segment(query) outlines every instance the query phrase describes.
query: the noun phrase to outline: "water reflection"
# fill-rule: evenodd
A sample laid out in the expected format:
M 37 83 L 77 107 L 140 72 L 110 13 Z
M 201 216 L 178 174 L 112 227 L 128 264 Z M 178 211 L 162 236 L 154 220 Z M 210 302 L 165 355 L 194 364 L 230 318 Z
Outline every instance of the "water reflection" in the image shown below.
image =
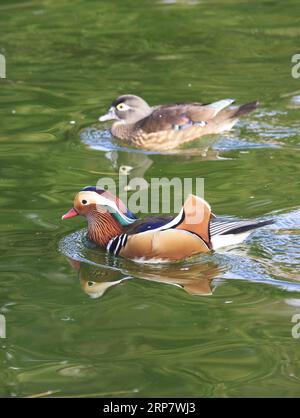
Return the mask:
M 78 271 L 78 275 L 81 287 L 84 292 L 92 298 L 101 298 L 109 288 L 117 285 L 135 277 L 141 279 L 159 283 L 177 286 L 181 288 L 191 295 L 212 295 L 214 288 L 212 281 L 221 276 L 223 269 L 212 262 L 207 262 L 200 264 L 169 265 L 168 267 L 157 265 L 141 267 L 134 264 L 128 269 L 109 267 L 96 264 L 94 256 L 92 262 L 74 259 L 67 257 L 68 261 L 73 268 Z
M 168 4 L 180 4 L 192 5 L 196 5 L 200 3 L 200 1 L 198 0 L 161 0 L 161 3 Z
M 145 174 L 150 167 L 153 163 L 153 161 L 148 155 L 144 154 L 134 153 L 120 152 L 113 150 L 115 151 L 110 151 L 105 154 L 106 158 L 110 161 L 112 166 L 114 170 L 118 172 L 120 176 L 124 176 L 125 183 L 124 190 L 128 191 L 132 190 L 129 184 L 130 180 L 137 178 L 144 178 Z M 140 189 L 146 189 L 149 184 L 145 179 L 143 185 L 140 182 Z
M 82 289 L 86 294 L 92 298 L 99 298 L 104 295 L 107 289 L 120 283 L 131 278 L 131 276 L 125 276 L 117 270 L 113 270 L 104 269 L 98 266 L 72 259 L 68 258 L 69 263 L 74 269 L 78 271 L 78 275 L 80 283 Z

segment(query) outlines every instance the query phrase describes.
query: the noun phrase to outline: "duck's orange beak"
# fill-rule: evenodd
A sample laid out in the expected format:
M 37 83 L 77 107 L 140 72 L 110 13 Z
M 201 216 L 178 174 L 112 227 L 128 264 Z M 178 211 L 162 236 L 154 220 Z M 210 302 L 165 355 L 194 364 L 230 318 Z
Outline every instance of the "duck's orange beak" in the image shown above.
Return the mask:
M 67 213 L 62 216 L 62 220 L 74 217 L 79 215 L 77 211 L 73 208 L 71 208 Z

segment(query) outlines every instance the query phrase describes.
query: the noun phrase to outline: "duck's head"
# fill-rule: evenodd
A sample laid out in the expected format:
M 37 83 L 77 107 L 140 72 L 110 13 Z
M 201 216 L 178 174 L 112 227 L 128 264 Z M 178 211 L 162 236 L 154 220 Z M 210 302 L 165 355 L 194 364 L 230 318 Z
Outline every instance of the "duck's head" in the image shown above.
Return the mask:
M 115 99 L 108 111 L 105 115 L 99 117 L 99 121 L 102 122 L 109 120 L 115 120 L 120 121 L 126 123 L 134 123 L 148 116 L 152 111 L 150 106 L 141 98 L 137 96 L 133 95 L 123 95 Z
M 97 244 L 105 247 L 110 240 L 112 238 L 122 233 L 124 227 L 136 221 L 136 217 L 126 207 L 121 200 L 105 190 L 89 186 L 83 189 L 75 196 L 73 208 L 70 209 L 67 213 L 62 216 L 62 219 L 68 219 L 80 215 L 86 217 L 88 224 L 88 237 Z

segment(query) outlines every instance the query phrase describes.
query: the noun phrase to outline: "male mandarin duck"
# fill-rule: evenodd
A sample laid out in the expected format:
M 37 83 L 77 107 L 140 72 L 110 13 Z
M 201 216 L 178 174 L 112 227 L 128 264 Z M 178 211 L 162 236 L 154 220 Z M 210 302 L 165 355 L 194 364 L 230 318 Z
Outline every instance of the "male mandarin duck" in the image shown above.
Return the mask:
M 88 186 L 83 189 L 75 196 L 74 205 L 61 219 L 66 219 L 81 215 L 86 217 L 88 224 L 88 238 L 102 248 L 106 248 L 108 252 L 116 256 L 120 256 L 137 261 L 159 262 L 164 261 L 177 261 L 200 253 L 204 253 L 226 246 L 240 243 L 250 234 L 252 230 L 272 223 L 272 220 L 259 221 L 255 220 L 231 220 L 219 218 L 212 214 L 209 204 L 201 198 L 190 194 L 178 215 L 174 217 L 168 216 L 159 216 L 137 219 L 133 213 L 128 210 L 121 200 L 105 190 Z
M 233 103 L 234 99 L 226 99 L 208 104 L 193 103 L 187 104 L 177 104 L 163 105 L 151 107 L 140 97 L 133 95 L 122 95 L 113 102 L 107 114 L 99 117 L 99 121 L 116 120 L 111 129 L 112 135 L 133 146 L 155 151 L 174 149 L 182 144 L 192 141 L 202 136 L 212 134 L 217 134 L 231 129 L 236 123 L 240 116 L 247 114 L 254 110 L 258 107 L 258 102 L 256 101 L 232 109 L 225 109 Z

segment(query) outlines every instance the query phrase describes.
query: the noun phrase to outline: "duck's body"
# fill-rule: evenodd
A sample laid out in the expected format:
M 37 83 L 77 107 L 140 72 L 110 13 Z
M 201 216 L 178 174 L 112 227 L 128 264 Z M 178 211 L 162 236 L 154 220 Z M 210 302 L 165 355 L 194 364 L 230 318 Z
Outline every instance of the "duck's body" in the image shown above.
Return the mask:
M 155 151 L 170 150 L 175 148 L 183 144 L 194 140 L 205 135 L 216 134 L 229 130 L 235 125 L 240 116 L 247 114 L 257 108 L 258 102 L 249 103 L 242 106 L 231 109 L 225 109 L 235 101 L 231 99 L 222 100 L 209 104 L 192 103 L 188 104 L 174 104 L 151 107 L 140 97 L 132 95 L 123 95 L 116 99 L 112 104 L 107 114 L 98 118 L 102 122 L 108 120 L 116 120 L 111 129 L 113 136 L 133 146 Z
M 127 209 L 119 199 L 114 197 L 106 191 L 97 189 L 93 187 L 87 187 L 77 194 L 74 201 L 74 207 L 62 217 L 65 219 L 79 215 L 86 216 L 88 223 L 88 238 L 115 256 L 121 256 L 135 261 L 160 262 L 175 261 L 237 243 L 241 242 L 250 234 L 253 229 L 272 223 L 274 221 L 238 220 L 230 220 L 215 217 L 212 213 L 209 204 L 199 197 L 192 195 L 188 197 L 180 213 L 175 217 L 154 217 L 138 219 Z

